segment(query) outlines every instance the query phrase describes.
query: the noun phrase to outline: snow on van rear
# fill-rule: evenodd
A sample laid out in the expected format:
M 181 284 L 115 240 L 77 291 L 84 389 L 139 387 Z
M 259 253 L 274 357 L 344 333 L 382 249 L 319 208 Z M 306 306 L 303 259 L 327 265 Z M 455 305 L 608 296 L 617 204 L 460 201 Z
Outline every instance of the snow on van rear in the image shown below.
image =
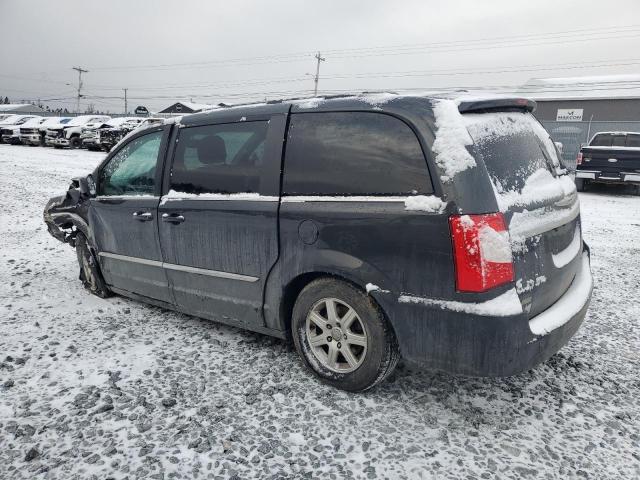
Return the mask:
M 456 102 L 452 100 L 435 100 L 433 110 L 437 129 L 436 136 L 432 149 L 436 156 L 435 161 L 442 171 L 441 179 L 445 182 L 451 181 L 455 175 L 469 168 L 473 168 L 477 165 L 475 160 L 466 147 L 472 145 L 473 141 L 463 121 Z

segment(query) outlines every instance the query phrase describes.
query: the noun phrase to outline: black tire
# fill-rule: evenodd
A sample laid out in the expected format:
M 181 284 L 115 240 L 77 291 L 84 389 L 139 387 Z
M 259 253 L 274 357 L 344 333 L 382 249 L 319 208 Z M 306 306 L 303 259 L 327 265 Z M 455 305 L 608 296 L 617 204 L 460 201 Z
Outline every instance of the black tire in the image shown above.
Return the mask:
M 57 149 L 62 149 L 63 147 L 59 145 L 54 145 L 54 148 Z
M 580 178 L 576 178 L 575 181 L 577 191 L 583 192 L 584 190 L 585 192 L 585 183 L 584 179 Z
M 86 237 L 82 234 L 78 233 L 75 240 L 75 247 L 80 270 L 79 278 L 85 288 L 93 294 L 101 298 L 106 298 L 111 296 L 111 292 L 105 282 L 100 270 L 97 260 L 89 247 Z
M 293 308 L 292 319 L 292 335 L 296 349 L 307 367 L 311 370 L 323 381 L 337 388 L 352 392 L 360 392 L 371 388 L 385 379 L 394 371 L 400 357 L 397 339 L 383 312 L 371 297 L 347 282 L 332 278 L 321 278 L 311 282 L 300 293 Z M 331 297 L 348 305 L 357 313 L 367 338 L 367 346 L 360 364 L 356 369 L 347 373 L 336 372 L 323 364 L 312 351 L 307 335 L 307 316 L 318 302 Z
M 69 143 L 69 148 L 73 149 L 77 149 L 81 147 L 81 141 L 79 137 L 75 136 L 75 137 L 70 138 Z

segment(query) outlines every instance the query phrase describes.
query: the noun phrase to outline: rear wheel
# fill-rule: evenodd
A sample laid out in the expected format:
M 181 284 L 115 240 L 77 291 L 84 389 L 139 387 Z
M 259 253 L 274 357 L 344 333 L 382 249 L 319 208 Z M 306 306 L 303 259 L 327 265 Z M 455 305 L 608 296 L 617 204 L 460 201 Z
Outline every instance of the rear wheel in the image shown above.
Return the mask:
M 576 178 L 575 181 L 577 191 L 585 191 L 585 180 L 581 178 Z
M 394 369 L 399 359 L 399 350 L 395 335 L 381 310 L 370 297 L 347 282 L 331 278 L 324 278 L 313 281 L 302 290 L 294 306 L 292 320 L 292 332 L 295 345 L 306 366 L 325 382 L 337 388 L 355 392 L 367 390 L 385 379 Z
M 75 245 L 80 271 L 79 278 L 85 288 L 95 295 L 102 298 L 110 297 L 111 293 L 104 280 L 100 271 L 99 266 L 94 255 L 88 245 L 86 237 L 79 232 L 76 237 Z

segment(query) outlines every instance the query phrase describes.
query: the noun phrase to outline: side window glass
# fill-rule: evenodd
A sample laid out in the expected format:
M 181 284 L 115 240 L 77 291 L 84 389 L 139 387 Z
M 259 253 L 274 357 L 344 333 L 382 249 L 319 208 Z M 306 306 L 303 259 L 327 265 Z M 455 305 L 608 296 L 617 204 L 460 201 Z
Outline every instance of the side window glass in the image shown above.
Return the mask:
M 389 115 L 372 112 L 325 112 L 292 114 L 285 158 L 284 193 L 290 195 L 405 195 L 433 193 L 426 160 L 414 131 L 401 120 Z
M 99 174 L 98 195 L 146 195 L 153 194 L 155 189 L 155 180 L 157 160 L 162 136 L 162 132 L 155 132 L 137 138 L 124 146 L 102 169 Z
M 264 154 L 264 145 L 268 128 L 268 121 L 255 121 L 238 123 L 190 127 L 181 129 L 174 157 L 171 174 L 170 189 L 180 192 L 197 194 L 206 193 L 258 193 Z

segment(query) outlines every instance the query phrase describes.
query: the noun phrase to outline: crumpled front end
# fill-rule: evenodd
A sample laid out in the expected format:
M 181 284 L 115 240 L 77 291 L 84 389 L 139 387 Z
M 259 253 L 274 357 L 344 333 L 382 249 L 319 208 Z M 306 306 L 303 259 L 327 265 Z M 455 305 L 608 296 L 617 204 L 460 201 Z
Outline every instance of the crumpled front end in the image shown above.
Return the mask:
M 46 205 L 43 213 L 43 217 L 48 230 L 51 235 L 58 240 L 64 243 L 68 243 L 75 248 L 75 239 L 78 232 L 82 232 L 87 237 L 89 232 L 88 223 L 88 202 L 83 198 L 78 189 L 78 181 L 74 179 L 69 189 L 65 195 L 54 197 L 49 200 Z

